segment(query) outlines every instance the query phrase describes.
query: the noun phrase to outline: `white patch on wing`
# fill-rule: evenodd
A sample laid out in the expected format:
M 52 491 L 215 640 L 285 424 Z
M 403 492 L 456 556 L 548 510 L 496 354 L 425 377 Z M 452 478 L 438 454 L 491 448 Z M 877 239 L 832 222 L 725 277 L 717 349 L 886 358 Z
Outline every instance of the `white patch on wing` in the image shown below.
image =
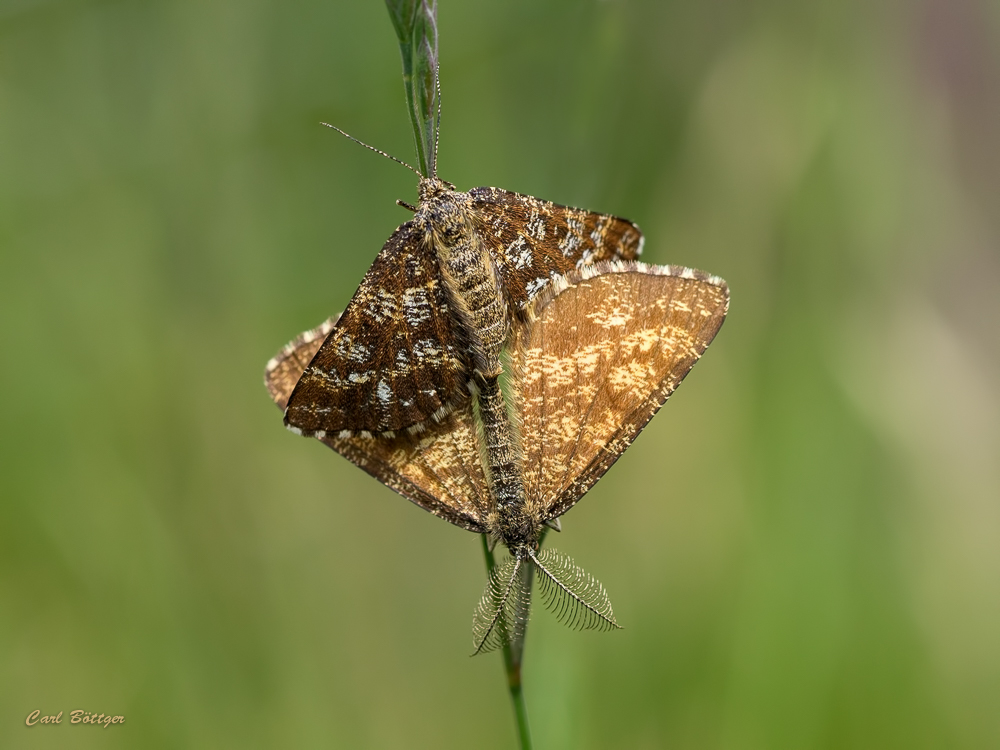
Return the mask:
M 399 306 L 399 301 L 395 294 L 380 288 L 375 293 L 373 299 L 369 299 L 369 304 L 361 309 L 377 323 L 384 323 L 396 316 Z
M 533 208 L 532 213 L 527 224 L 526 228 L 529 235 L 540 241 L 545 239 L 545 222 L 538 213 L 537 208 Z
M 533 297 L 546 286 L 549 280 L 547 276 L 543 277 L 540 277 L 530 282 L 526 286 L 526 291 L 529 299 Z
M 420 339 L 414 343 L 413 350 L 413 356 L 419 360 L 433 363 L 438 361 L 444 352 L 435 340 L 431 339 Z
M 528 267 L 532 259 L 532 249 L 523 236 L 519 235 L 516 239 L 507 246 L 505 250 L 508 259 L 516 268 L 521 269 Z
M 360 363 L 368 361 L 371 353 L 370 348 L 363 344 L 355 342 L 351 345 L 346 358 L 351 361 Z
M 388 405 L 392 399 L 392 390 L 385 380 L 380 380 L 376 388 L 377 398 L 384 404 Z
M 431 316 L 431 305 L 429 296 L 425 287 L 409 288 L 404 292 L 402 304 L 404 316 L 407 322 L 410 326 L 415 327 L 427 321 Z

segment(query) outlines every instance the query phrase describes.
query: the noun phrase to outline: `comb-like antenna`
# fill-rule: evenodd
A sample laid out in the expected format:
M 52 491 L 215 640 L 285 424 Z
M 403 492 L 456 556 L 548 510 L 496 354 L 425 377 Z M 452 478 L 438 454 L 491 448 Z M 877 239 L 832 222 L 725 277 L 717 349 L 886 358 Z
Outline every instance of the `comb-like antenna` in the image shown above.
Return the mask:
M 436 176 L 438 153 L 438 148 L 440 136 L 441 108 L 441 89 L 439 71 L 440 67 L 438 63 L 435 67 L 435 79 L 437 99 L 437 115 L 435 127 L 435 133 L 434 156 L 432 167 L 433 176 Z
M 544 549 L 537 555 L 529 552 L 539 580 L 539 588 L 544 606 L 555 614 L 560 622 L 576 629 L 605 629 L 620 628 L 615 619 L 610 601 L 602 584 L 575 564 L 570 558 L 551 549 Z
M 473 621 L 474 655 L 494 650 L 508 644 L 515 644 L 523 641 L 530 609 L 532 574 L 532 565 L 530 561 L 517 557 L 510 557 L 494 570 L 488 581 L 485 592 L 475 612 Z
M 335 130 L 346 137 L 368 149 L 377 153 L 393 161 L 402 165 L 417 174 L 421 179 L 425 179 L 424 175 L 419 171 L 407 163 L 381 150 L 363 142 L 347 133 L 339 128 L 323 121 L 321 124 Z

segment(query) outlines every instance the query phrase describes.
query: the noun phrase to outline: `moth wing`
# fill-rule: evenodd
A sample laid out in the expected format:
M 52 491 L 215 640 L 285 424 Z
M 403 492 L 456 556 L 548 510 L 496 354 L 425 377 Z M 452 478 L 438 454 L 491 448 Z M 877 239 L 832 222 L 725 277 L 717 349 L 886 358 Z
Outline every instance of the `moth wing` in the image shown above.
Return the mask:
M 330 332 L 335 326 L 341 315 L 337 315 L 330 318 L 318 327 L 302 333 L 275 355 L 267 364 L 265 370 L 265 384 L 272 399 L 283 411 L 286 407 L 288 400 L 301 376 Z
M 583 265 L 588 265 L 604 260 L 634 260 L 641 254 L 643 240 L 642 232 L 635 224 L 622 218 L 565 206 L 497 188 L 481 187 L 470 190 L 476 214 L 482 223 L 481 234 L 497 264 L 503 286 L 511 302 L 518 308 L 523 308 L 554 278 Z
M 403 433 L 394 437 L 341 437 L 327 435 L 320 440 L 384 484 L 415 504 L 451 523 L 474 532 L 484 532 L 484 520 L 489 508 L 489 492 L 476 444 L 471 402 L 450 413 L 439 422 L 416 434 Z M 335 317 L 319 327 L 302 334 L 270 360 L 265 370 L 265 383 L 273 401 L 283 410 L 302 373 L 336 323 Z
M 454 322 L 436 260 L 410 221 L 399 227 L 382 248 L 335 327 L 329 332 L 289 397 L 284 422 L 300 434 L 320 437 L 324 434 L 394 432 L 426 423 L 469 400 L 467 350 L 462 331 Z
M 514 389 L 519 394 L 525 449 L 524 481 L 529 502 L 540 502 L 542 520 L 560 516 L 582 497 L 627 448 L 694 365 L 719 330 L 727 313 L 729 294 L 725 281 L 700 272 L 673 266 L 659 267 L 633 263 L 603 263 L 574 272 L 548 289 L 535 302 L 531 311 L 537 318 L 524 338 L 512 348 L 512 372 L 517 373 Z

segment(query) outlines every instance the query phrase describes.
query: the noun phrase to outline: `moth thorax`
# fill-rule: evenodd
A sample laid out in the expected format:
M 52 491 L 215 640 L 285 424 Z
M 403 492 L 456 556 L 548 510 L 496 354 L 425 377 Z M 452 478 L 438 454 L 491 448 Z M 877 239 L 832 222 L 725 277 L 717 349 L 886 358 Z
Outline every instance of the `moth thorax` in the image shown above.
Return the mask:
M 501 287 L 497 267 L 470 219 L 460 223 L 461 232 L 434 232 L 434 246 L 446 285 L 459 310 L 475 351 L 476 368 L 483 377 L 496 377 L 501 373 L 500 355 L 508 336 L 510 326 L 507 302 Z

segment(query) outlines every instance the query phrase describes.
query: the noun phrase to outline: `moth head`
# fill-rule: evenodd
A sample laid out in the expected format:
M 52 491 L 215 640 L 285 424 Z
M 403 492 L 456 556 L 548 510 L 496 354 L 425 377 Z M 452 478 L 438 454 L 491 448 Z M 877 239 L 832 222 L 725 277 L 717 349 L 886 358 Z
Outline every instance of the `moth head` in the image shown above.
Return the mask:
M 420 179 L 418 189 L 419 199 L 421 204 L 430 201 L 440 200 L 442 196 L 455 191 L 455 186 L 450 183 L 435 177 L 430 177 Z

